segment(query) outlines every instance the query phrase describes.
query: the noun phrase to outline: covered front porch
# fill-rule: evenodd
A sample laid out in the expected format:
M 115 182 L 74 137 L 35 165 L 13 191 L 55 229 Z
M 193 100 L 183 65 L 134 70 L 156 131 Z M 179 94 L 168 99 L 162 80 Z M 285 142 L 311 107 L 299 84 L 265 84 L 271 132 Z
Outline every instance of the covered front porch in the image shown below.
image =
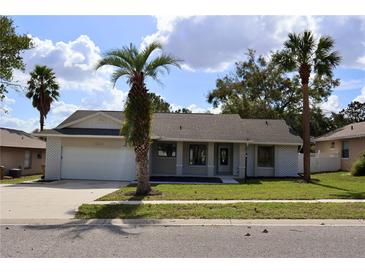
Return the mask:
M 225 179 L 236 177 L 244 178 L 245 174 L 245 153 L 246 143 L 203 142 L 185 141 L 154 141 L 151 147 L 150 154 L 150 174 L 153 176 L 188 176 L 219 177 Z

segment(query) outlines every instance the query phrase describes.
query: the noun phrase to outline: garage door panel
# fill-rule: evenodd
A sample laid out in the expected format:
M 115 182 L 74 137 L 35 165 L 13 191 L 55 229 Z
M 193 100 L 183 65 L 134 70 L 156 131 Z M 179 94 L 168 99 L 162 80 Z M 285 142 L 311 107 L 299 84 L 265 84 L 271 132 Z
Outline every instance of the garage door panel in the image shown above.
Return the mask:
M 118 149 L 114 148 L 99 147 L 78 147 L 66 146 L 62 148 L 61 178 L 66 179 L 74 179 L 107 180 L 131 180 L 135 179 L 135 158 L 133 150 L 127 147 L 122 147 Z

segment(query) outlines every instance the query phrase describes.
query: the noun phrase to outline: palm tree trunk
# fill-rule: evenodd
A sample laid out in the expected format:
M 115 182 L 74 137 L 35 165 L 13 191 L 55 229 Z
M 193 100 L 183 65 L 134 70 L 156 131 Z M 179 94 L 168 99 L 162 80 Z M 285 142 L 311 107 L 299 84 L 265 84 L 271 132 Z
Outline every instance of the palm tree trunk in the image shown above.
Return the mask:
M 144 75 L 141 73 L 135 75 L 131 89 L 128 95 L 127 105 L 125 111 L 127 124 L 131 125 L 128 140 L 134 146 L 137 166 L 137 180 L 138 180 L 136 192 L 137 195 L 147 195 L 151 190 L 149 180 L 148 157 L 150 145 L 151 110 L 151 103 L 148 95 L 148 91 L 145 86 L 144 81 Z
M 147 142 L 146 144 L 139 146 L 135 147 L 136 158 L 137 168 L 137 178 L 138 182 L 137 184 L 136 195 L 144 195 L 148 194 L 151 190 L 151 188 L 149 180 L 149 172 L 148 159 L 149 145 Z
M 40 131 L 42 131 L 44 127 L 44 95 L 43 78 L 41 81 L 41 86 L 39 98 L 40 102 Z
M 309 102 L 308 87 L 308 83 L 304 83 L 303 86 L 303 150 L 304 156 L 303 160 L 304 168 L 303 166 L 304 174 L 304 180 L 308 182 L 310 181 L 310 113 Z
M 40 131 L 43 131 L 44 125 L 44 117 L 41 111 L 40 112 Z

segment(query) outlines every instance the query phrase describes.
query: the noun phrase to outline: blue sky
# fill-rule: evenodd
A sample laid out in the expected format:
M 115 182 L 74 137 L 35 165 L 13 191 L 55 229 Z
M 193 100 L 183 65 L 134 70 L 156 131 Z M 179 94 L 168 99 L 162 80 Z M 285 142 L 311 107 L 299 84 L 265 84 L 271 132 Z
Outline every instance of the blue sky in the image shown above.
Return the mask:
M 31 34 L 35 43 L 35 48 L 25 53 L 24 58 L 27 68 L 25 73 L 15 72 L 16 79 L 22 83 L 26 82 L 30 70 L 37 64 L 46 64 L 54 69 L 61 85 L 61 97 L 59 102 L 55 103 L 46 120 L 46 127 L 53 127 L 77 109 L 102 109 L 119 110 L 122 106 L 129 87 L 121 79 L 114 90 L 109 81 L 111 69 L 107 68 L 97 72 L 93 70 L 94 64 L 105 51 L 133 43 L 140 46 L 155 40 L 161 41 L 166 51 L 184 60 L 183 70 L 172 69 L 170 74 L 161 77 L 163 85 L 150 81 L 147 88 L 161 96 L 176 108 L 187 107 L 196 112 L 212 110 L 206 99 L 207 93 L 214 88 L 216 78 L 232 71 L 234 62 L 243 59 L 246 48 L 255 48 L 259 53 L 266 54 L 271 50 L 278 49 L 290 31 L 300 31 L 311 28 L 316 34 L 330 34 L 336 41 L 336 47 L 343 57 L 343 63 L 334 73 L 341 79 L 342 84 L 322 107 L 326 111 L 337 111 L 356 98 L 365 102 L 365 17 L 347 16 L 343 17 L 281 16 L 209 16 L 187 17 L 119 16 L 13 16 L 17 32 Z M 32 108 L 30 100 L 21 92 L 10 91 L 2 105 L 9 111 L 1 116 L 0 125 L 30 131 L 38 127 L 38 112 Z

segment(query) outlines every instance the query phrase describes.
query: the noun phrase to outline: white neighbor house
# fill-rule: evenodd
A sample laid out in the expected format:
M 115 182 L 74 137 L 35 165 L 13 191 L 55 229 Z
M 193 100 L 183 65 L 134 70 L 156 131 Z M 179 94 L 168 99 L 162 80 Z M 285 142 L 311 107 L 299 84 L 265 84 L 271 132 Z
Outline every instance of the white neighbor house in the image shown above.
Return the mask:
M 302 145 L 302 141 L 283 120 L 241 119 L 238 115 L 228 114 L 188 114 L 158 113 L 153 115 L 152 126 L 152 144 L 150 152 L 150 174 L 158 176 L 207 176 L 258 177 L 287 177 L 298 176 L 298 146 Z M 93 111 L 79 110 L 74 113 L 54 129 L 43 131 L 35 135 L 47 137 L 47 142 L 45 179 L 128 180 L 134 180 L 136 176 L 136 168 L 134 151 L 132 147 L 126 145 L 125 138 L 119 134 L 124 117 L 123 112 L 115 111 Z M 245 159 L 247 151 L 247 164 Z

